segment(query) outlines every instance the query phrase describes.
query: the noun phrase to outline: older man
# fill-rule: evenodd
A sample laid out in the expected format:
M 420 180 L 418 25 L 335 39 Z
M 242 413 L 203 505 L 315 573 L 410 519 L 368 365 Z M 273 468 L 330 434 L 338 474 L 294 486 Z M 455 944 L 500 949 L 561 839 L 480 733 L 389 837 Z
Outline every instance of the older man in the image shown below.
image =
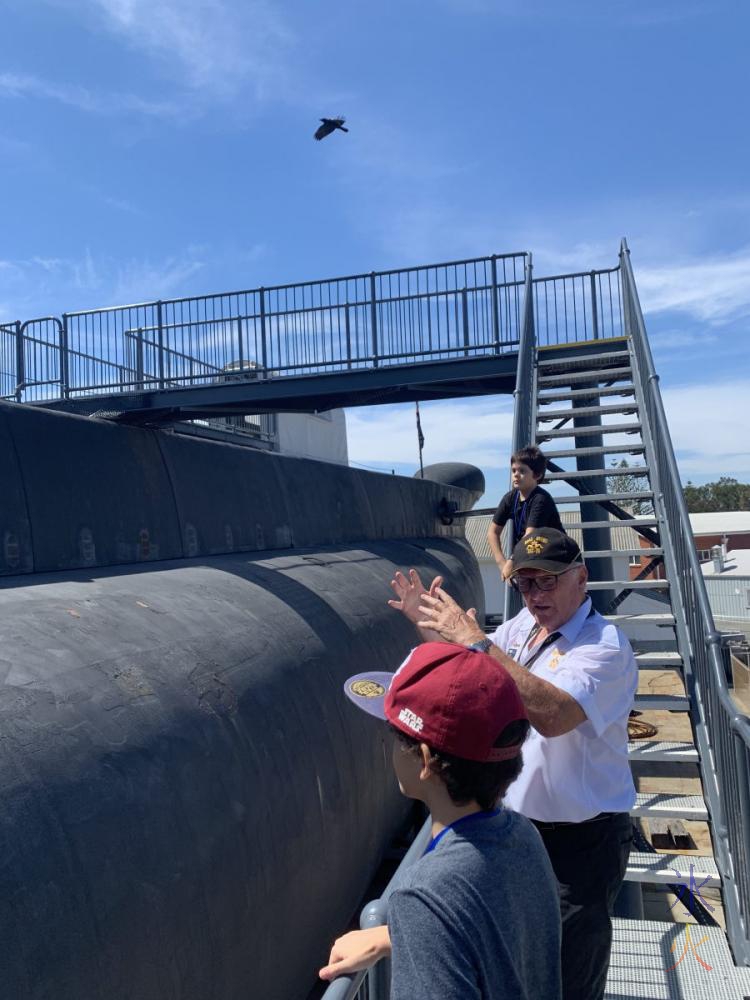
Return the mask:
M 428 638 L 436 637 L 489 653 L 508 670 L 518 687 L 533 728 L 524 749 L 524 770 L 506 795 L 505 804 L 532 819 L 541 834 L 558 881 L 563 930 L 562 961 L 564 1000 L 598 1000 L 604 995 L 611 945 L 611 914 L 624 874 L 633 835 L 628 811 L 636 798 L 627 755 L 627 722 L 637 684 L 637 667 L 630 644 L 620 631 L 596 612 L 586 592 L 587 572 L 579 548 L 571 538 L 553 529 L 538 529 L 524 536 L 513 550 L 513 584 L 524 595 L 526 608 L 486 638 L 471 612 L 463 611 L 435 580 L 428 593 L 413 570 L 409 579 L 398 573 L 392 584 L 397 598 L 389 603 L 411 619 Z

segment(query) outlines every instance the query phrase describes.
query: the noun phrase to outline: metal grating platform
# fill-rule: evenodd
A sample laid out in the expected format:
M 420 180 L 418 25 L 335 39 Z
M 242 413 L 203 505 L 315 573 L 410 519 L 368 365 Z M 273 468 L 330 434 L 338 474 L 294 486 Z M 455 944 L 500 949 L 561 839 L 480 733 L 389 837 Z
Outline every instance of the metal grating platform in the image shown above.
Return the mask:
M 617 919 L 613 919 L 613 948 L 604 1000 L 743 1000 L 750 995 L 750 968 L 735 968 L 723 931 L 719 928 L 687 924 Z M 695 958 L 696 953 L 711 970 L 707 969 Z

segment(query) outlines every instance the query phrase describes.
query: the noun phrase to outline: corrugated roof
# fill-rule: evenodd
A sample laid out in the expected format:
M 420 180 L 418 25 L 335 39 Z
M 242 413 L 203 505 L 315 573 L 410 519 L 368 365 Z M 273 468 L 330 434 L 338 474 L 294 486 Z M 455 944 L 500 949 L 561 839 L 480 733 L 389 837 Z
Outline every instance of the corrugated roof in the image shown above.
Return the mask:
M 694 536 L 726 533 L 727 534 L 746 532 L 750 532 L 750 511 L 729 511 L 727 512 L 713 512 L 693 513 L 689 515 L 691 526 Z
M 494 561 L 486 537 L 489 524 L 492 519 L 492 514 L 466 518 L 466 537 L 475 554 L 478 561 Z M 619 525 L 609 530 L 614 550 L 625 550 L 640 547 L 640 536 L 631 528 Z M 568 529 L 567 525 L 580 520 L 580 512 L 560 511 L 563 525 L 580 546 L 582 542 L 582 531 L 578 529 Z M 506 531 L 511 527 L 506 525 Z

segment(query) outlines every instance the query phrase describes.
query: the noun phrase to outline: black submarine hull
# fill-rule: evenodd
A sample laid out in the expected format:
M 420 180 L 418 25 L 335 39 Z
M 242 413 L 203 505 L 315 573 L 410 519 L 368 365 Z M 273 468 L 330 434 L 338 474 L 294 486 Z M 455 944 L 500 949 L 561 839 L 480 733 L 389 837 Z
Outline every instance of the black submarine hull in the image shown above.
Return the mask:
M 334 935 L 351 916 L 407 808 L 390 773 L 388 732 L 347 704 L 340 690 L 347 675 L 364 669 L 395 669 L 415 641 L 411 625 L 385 605 L 393 569 L 415 565 L 426 578 L 441 572 L 461 602 L 481 604 L 480 572 L 457 524 L 443 526 L 436 512 L 444 497 L 465 506 L 465 494 L 454 487 L 370 473 L 9 405 L 0 407 L 0 452 L 7 474 L 0 487 L 4 563 L 0 591 L 0 996 L 9 1000 L 292 1000 L 306 996 Z

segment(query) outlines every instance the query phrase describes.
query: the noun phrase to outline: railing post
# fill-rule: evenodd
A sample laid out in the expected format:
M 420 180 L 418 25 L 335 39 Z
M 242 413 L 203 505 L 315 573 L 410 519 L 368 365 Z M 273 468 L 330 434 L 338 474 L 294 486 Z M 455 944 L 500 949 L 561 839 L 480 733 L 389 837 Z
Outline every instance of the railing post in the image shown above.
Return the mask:
M 373 360 L 373 366 L 378 368 L 378 338 L 377 317 L 376 294 L 376 272 L 370 272 L 370 301 L 371 323 L 371 352 Z
M 136 332 L 136 347 L 135 366 L 136 384 L 139 389 L 144 390 L 144 357 L 143 334 L 143 329 L 139 328 Z
M 590 275 L 591 289 L 592 326 L 593 339 L 599 339 L 599 329 L 597 304 L 595 271 L 591 271 Z
M 22 330 L 22 325 L 20 321 L 16 321 L 15 328 L 15 333 L 16 339 L 15 343 L 16 351 L 16 379 L 15 396 L 17 402 L 21 402 L 23 390 L 25 382 L 25 371 L 24 340 Z
M 385 958 L 369 968 L 366 979 L 368 988 L 368 1000 L 388 1000 L 390 992 L 390 982 L 391 964 L 389 959 Z M 371 902 L 362 912 L 360 918 L 360 928 L 364 929 L 385 925 L 387 917 L 387 906 L 381 898 Z
M 500 354 L 500 339 L 499 310 L 497 298 L 498 291 L 497 278 L 497 259 L 496 255 L 492 255 L 491 260 L 491 292 L 492 298 L 491 302 L 492 312 L 492 318 L 493 338 L 496 354 Z
M 242 319 L 239 315 L 237 319 L 238 335 L 238 358 L 239 370 L 242 371 L 244 367 L 243 335 Z
M 63 313 L 61 323 L 59 320 L 60 356 L 60 377 L 61 397 L 66 400 L 69 395 L 69 359 L 68 336 L 68 315 Z
M 468 295 L 467 288 L 465 287 L 461 291 L 462 305 L 462 318 L 463 332 L 464 356 L 469 356 L 469 325 L 468 302 Z
M 267 371 L 267 354 L 266 331 L 265 293 L 264 287 L 259 288 L 260 304 L 261 341 L 261 362 L 264 373 Z
M 157 303 L 157 333 L 158 355 L 157 364 L 159 384 L 159 389 L 165 388 L 164 367 L 163 332 L 162 301 L 160 299 Z
M 350 370 L 352 366 L 351 349 L 350 315 L 348 301 L 345 306 L 345 327 L 346 345 L 347 367 Z

